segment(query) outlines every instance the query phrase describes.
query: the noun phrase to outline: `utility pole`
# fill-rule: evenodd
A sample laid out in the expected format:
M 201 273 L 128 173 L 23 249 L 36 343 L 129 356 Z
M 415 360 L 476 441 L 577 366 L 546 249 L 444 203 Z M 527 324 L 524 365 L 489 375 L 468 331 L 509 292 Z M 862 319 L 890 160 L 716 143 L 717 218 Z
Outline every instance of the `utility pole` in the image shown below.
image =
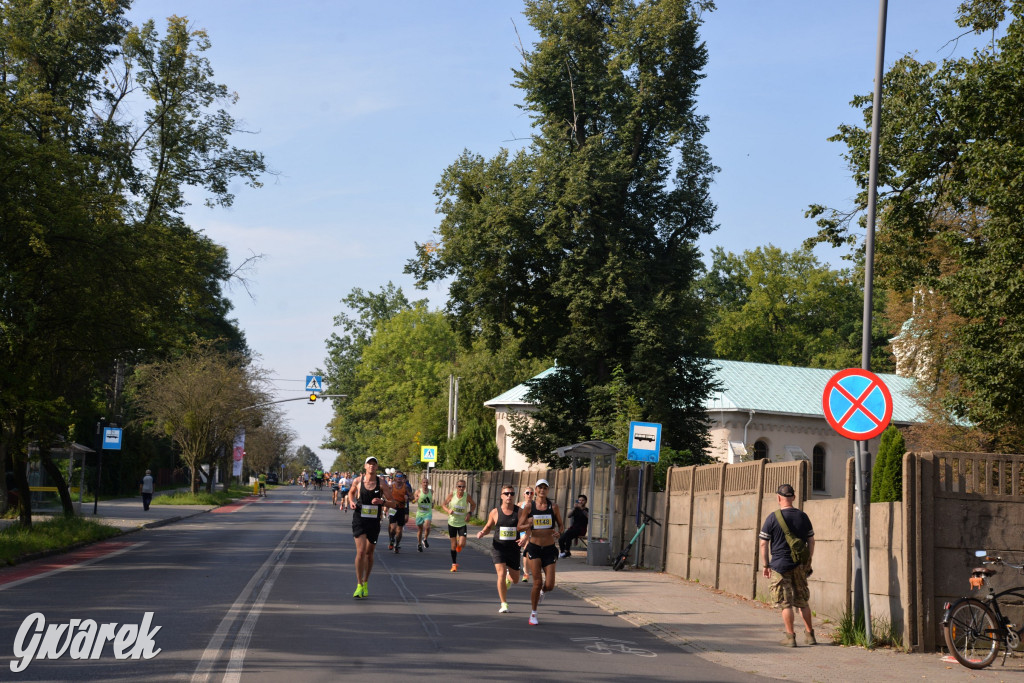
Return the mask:
M 454 375 L 449 375 L 449 389 L 448 422 L 447 435 L 448 439 L 454 438 L 458 433 L 458 403 L 459 381 L 461 378 Z

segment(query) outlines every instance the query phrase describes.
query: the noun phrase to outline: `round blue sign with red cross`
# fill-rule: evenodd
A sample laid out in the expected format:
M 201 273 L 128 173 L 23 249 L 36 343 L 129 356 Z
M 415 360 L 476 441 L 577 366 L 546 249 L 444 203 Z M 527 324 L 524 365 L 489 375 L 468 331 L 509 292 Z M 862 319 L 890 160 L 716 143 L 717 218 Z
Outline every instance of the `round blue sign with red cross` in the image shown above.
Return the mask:
M 879 377 L 870 371 L 857 368 L 851 368 L 839 372 L 827 382 L 823 395 L 823 409 L 826 420 L 839 434 L 852 440 L 863 441 L 871 439 L 881 434 L 889 424 L 893 410 L 893 400 L 889 389 Z

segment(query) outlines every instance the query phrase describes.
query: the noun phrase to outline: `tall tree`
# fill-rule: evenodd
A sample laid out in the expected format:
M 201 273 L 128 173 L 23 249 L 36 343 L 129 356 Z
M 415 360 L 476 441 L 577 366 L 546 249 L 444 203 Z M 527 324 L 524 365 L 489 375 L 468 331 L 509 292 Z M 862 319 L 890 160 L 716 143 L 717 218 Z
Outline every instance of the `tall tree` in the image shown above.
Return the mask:
M 210 45 L 203 32 L 189 31 L 186 20 L 172 16 L 166 36 L 159 39 L 152 24 L 133 30 L 124 18 L 128 0 L 14 0 L 0 4 L 0 269 L 5 275 L 0 285 L 0 344 L 0 471 L 12 465 L 21 488 L 27 441 L 38 441 L 44 462 L 50 442 L 78 418 L 93 423 L 95 388 L 119 358 L 130 362 L 182 344 L 192 334 L 229 336 L 238 348 L 245 344 L 235 325 L 225 317 L 230 309 L 219 284 L 231 274 L 225 250 L 182 222 L 185 186 L 203 189 L 212 204 L 230 205 L 229 180 L 241 176 L 254 186 L 264 167 L 260 154 L 234 148 L 227 142 L 235 121 L 222 110 L 210 111 L 217 103 L 232 100 L 226 88 L 212 82 L 212 69 L 202 54 Z M 31 524 L 29 496 L 22 495 L 21 522 Z M 62 475 L 53 475 L 67 510 L 71 509 Z M 0 487 L 0 508 L 4 507 L 5 487 Z
M 1024 445 L 1024 405 L 1017 398 L 1024 381 L 1024 291 L 1024 159 L 1024 79 L 1024 1 L 968 0 L 959 7 L 958 25 L 993 37 L 990 45 L 966 57 L 945 60 L 939 64 L 903 57 L 885 74 L 883 85 L 883 124 L 880 133 L 879 196 L 877 259 L 879 278 L 908 302 L 917 296 L 923 316 L 915 316 L 906 332 L 928 346 L 931 370 L 923 375 L 934 411 L 949 425 L 967 422 L 986 435 L 984 447 L 1019 452 Z M 853 210 L 832 210 L 811 206 L 811 214 L 821 216 L 818 240 L 840 245 L 859 242 L 851 224 L 866 205 L 871 111 L 871 96 L 858 96 L 852 104 L 863 109 L 865 126 L 843 125 L 834 139 L 847 145 L 847 156 L 861 191 Z
M 709 186 L 715 169 L 702 142 L 707 120 L 696 113 L 697 88 L 707 56 L 698 34 L 702 13 L 713 3 L 684 0 L 641 1 L 529 0 L 524 12 L 540 37 L 514 74 L 536 131 L 529 147 L 514 155 L 504 151 L 489 160 L 467 152 L 446 169 L 436 189 L 441 220 L 437 241 L 421 244 L 406 270 L 417 275 L 419 286 L 451 277 L 447 310 L 463 340 L 480 336 L 495 343 L 506 329 L 523 340 L 522 352 L 536 358 L 555 358 L 579 386 L 580 403 L 559 403 L 557 387 L 542 382 L 535 388 L 539 402 L 573 411 L 559 422 L 582 426 L 572 438 L 589 438 L 590 388 L 611 382 L 613 368 L 620 365 L 647 419 L 665 424 L 665 440 L 675 447 L 702 451 L 707 441 L 703 400 L 712 382 L 706 363 L 705 312 L 691 285 L 701 270 L 695 239 L 715 229 Z

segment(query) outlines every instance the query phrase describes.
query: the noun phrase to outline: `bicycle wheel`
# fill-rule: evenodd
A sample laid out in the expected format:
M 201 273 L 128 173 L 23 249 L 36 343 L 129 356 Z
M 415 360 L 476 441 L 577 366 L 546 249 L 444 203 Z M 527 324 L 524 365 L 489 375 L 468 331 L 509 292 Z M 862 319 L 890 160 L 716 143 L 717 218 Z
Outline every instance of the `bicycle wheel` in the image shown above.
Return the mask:
M 619 571 L 623 569 L 627 561 L 630 548 L 628 547 L 620 553 L 616 558 L 612 566 L 614 571 Z
M 981 669 L 991 664 L 998 654 L 1000 629 L 995 615 L 990 608 L 981 601 L 971 598 L 963 598 L 952 605 L 944 622 L 944 635 L 949 651 L 960 664 L 971 669 Z

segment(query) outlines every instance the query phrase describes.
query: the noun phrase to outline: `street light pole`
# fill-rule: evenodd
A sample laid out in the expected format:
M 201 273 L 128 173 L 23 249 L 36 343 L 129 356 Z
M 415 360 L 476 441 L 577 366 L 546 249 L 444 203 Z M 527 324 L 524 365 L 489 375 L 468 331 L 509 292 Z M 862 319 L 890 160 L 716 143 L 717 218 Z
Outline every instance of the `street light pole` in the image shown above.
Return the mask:
M 862 325 L 862 368 L 870 371 L 872 308 L 873 304 L 873 269 L 875 229 L 877 209 L 877 190 L 885 43 L 887 8 L 887 0 L 880 0 L 878 26 L 870 145 L 867 226 L 865 242 L 865 268 L 864 301 Z M 870 646 L 872 639 L 869 580 L 870 530 L 870 502 L 866 495 L 870 488 L 870 469 L 867 464 L 870 458 L 866 441 L 855 441 L 855 515 L 857 538 L 854 546 L 855 550 L 854 564 L 855 576 L 859 570 L 859 582 L 855 581 L 854 614 L 858 611 L 857 606 L 862 605 L 866 641 Z

